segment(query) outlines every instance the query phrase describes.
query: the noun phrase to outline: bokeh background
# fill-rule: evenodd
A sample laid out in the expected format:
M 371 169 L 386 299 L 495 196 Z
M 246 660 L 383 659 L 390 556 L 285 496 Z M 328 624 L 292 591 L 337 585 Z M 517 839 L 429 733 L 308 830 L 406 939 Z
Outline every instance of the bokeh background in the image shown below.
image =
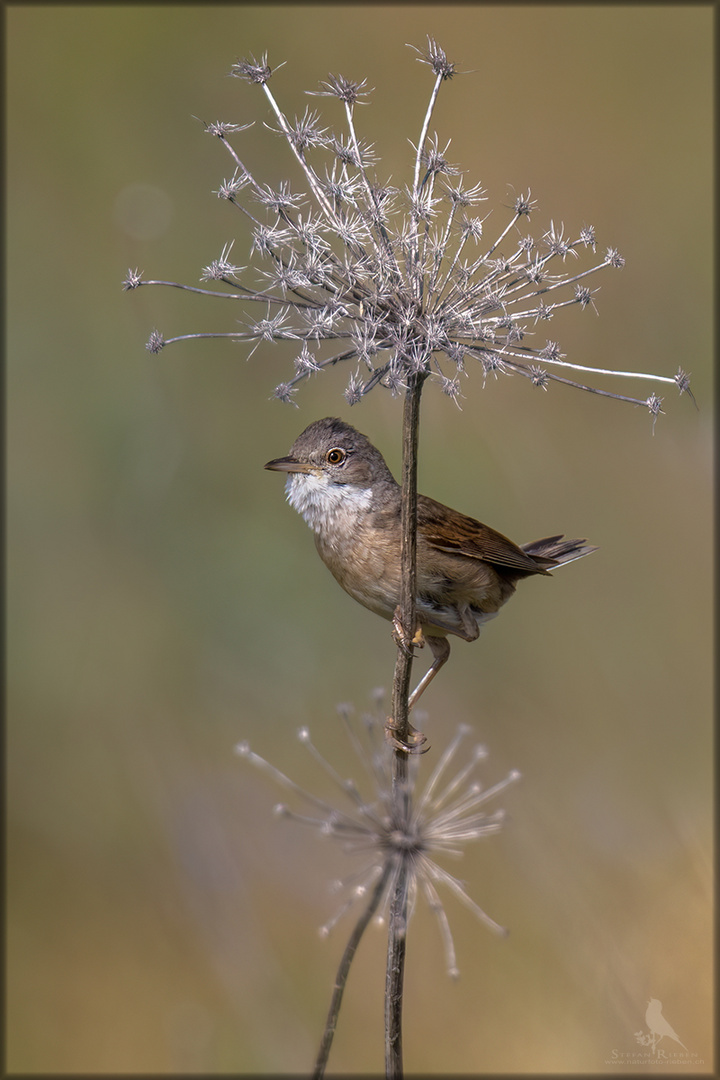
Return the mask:
M 443 86 L 434 125 L 472 182 L 483 180 L 497 224 L 519 190 L 539 198 L 534 232 L 561 220 L 572 233 L 588 222 L 628 260 L 597 279 L 599 313 L 571 311 L 553 331 L 567 353 L 590 364 L 691 374 L 700 411 L 670 388 L 654 433 L 646 411 L 554 387 L 545 395 L 522 380 L 466 380 L 461 410 L 431 388 L 424 397 L 420 489 L 525 541 L 557 531 L 590 537 L 601 551 L 548 580 L 531 581 L 475 645 L 455 644 L 451 663 L 425 697 L 425 729 L 439 749 L 462 721 L 489 747 L 488 783 L 517 767 L 525 778 L 504 794 L 507 828 L 449 867 L 511 935 L 499 941 L 448 897 L 462 978 L 448 980 L 434 919 L 419 906 L 410 930 L 405 1043 L 407 1071 L 605 1073 L 638 1051 L 648 998 L 656 997 L 688 1051 L 677 1067 L 711 1072 L 712 520 L 712 10 L 709 6 L 17 5 L 7 8 L 8 167 L 8 883 L 6 1068 L 19 1072 L 300 1072 L 311 1065 L 349 921 L 322 942 L 315 931 L 336 909 L 327 884 L 347 869 L 339 851 L 271 813 L 280 793 L 232 752 L 241 738 L 307 785 L 316 772 L 293 733 L 304 724 L 343 774 L 354 769 L 335 704 L 366 706 L 375 686 L 390 685 L 394 654 L 388 626 L 350 602 L 319 563 L 306 525 L 284 503 L 281 479 L 262 470 L 313 419 L 332 413 L 354 422 L 398 465 L 401 403 L 378 389 L 351 411 L 341 395 L 349 372 L 330 372 L 303 387 L 296 410 L 269 399 L 274 386 L 289 375 L 292 352 L 262 346 L 248 363 L 241 347 L 224 341 L 174 346 L 153 357 L 143 347 L 153 327 L 167 334 L 233 328 L 223 306 L 170 290 L 120 291 L 127 267 L 190 284 L 238 231 L 238 215 L 211 193 L 231 171 L 221 147 L 196 120 L 258 121 L 243 146 L 264 179 L 300 181 L 259 90 L 225 76 L 238 56 L 269 51 L 274 91 L 287 113 L 301 112 L 329 71 L 370 82 L 373 103 L 357 111 L 361 134 L 378 146 L 382 174 L 404 184 L 433 78 L 406 45 L 434 35 L 465 74 Z M 370 929 L 352 972 L 330 1066 L 339 1072 L 382 1068 L 383 932 Z M 319 100 L 332 125 L 342 122 L 338 102 Z

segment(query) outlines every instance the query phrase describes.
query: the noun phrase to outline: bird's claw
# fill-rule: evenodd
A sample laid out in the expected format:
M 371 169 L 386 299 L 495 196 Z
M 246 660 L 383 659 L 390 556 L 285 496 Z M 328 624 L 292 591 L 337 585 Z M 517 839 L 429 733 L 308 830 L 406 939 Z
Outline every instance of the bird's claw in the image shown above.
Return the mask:
M 388 718 L 385 725 L 385 733 L 387 741 L 397 750 L 410 754 L 426 753 L 431 747 L 423 745 L 427 742 L 427 737 L 421 732 L 410 725 L 408 726 L 405 739 L 399 738 L 399 728 L 393 723 L 392 718 Z
M 413 646 L 422 647 L 425 645 L 425 639 L 420 625 L 418 625 L 414 635 L 410 640 L 406 635 L 401 620 L 401 610 L 399 605 L 395 610 L 392 621 L 393 629 L 392 635 L 396 645 L 404 650 L 406 655 L 411 656 L 413 651 Z

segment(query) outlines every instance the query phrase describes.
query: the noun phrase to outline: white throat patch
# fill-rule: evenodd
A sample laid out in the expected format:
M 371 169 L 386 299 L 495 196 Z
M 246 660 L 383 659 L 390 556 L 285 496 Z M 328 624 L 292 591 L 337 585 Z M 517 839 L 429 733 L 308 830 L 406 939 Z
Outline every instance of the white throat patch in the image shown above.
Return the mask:
M 314 532 L 332 531 L 343 521 L 352 523 L 356 518 L 369 510 L 372 502 L 372 492 L 370 488 L 362 489 L 354 485 L 346 485 L 334 483 L 325 475 L 312 473 L 295 473 L 288 476 L 286 484 L 286 497 L 291 506 L 299 513 Z

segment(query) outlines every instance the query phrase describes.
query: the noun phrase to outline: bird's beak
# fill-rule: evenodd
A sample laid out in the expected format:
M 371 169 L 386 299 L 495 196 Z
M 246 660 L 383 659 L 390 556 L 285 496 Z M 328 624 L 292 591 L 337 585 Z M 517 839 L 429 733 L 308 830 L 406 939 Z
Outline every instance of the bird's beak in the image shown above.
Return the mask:
M 277 471 L 291 473 L 308 473 L 316 471 L 316 467 L 308 463 L 299 461 L 291 456 L 284 457 L 272 460 L 265 464 L 264 468 L 273 471 Z

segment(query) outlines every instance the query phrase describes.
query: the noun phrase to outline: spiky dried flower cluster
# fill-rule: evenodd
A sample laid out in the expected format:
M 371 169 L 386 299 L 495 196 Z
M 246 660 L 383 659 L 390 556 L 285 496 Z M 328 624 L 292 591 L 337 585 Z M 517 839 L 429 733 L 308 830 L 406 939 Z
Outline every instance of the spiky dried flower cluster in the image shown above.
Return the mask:
M 484 376 L 517 373 L 545 391 L 553 381 L 648 408 L 654 419 L 661 411 L 662 399 L 654 392 L 647 398 L 630 397 L 577 380 L 599 377 L 633 378 L 667 384 L 689 393 L 689 378 L 681 368 L 674 377 L 585 366 L 569 362 L 556 340 L 529 341 L 565 307 L 596 308 L 590 278 L 605 268 L 621 268 L 625 261 L 613 246 L 597 257 L 595 230 L 586 225 L 574 236 L 553 221 L 538 237 L 529 233 L 529 222 L 537 206 L 529 191 L 516 198 L 508 221 L 489 242 L 485 237 L 486 217 L 478 216 L 475 208 L 487 198 L 481 184 L 463 184 L 461 170 L 447 160 L 448 147 L 428 131 L 440 88 L 456 69 L 432 38 L 417 58 L 431 68 L 435 81 L 415 152 L 412 181 L 400 190 L 378 178 L 373 147 L 357 135 L 354 110 L 368 95 L 366 83 L 331 74 L 314 96 L 337 97 L 344 105 L 347 133 L 339 136 L 323 126 L 318 112 L 309 109 L 291 121 L 282 111 L 267 84 L 274 73 L 265 56 L 236 62 L 230 74 L 262 88 L 278 121 L 274 131 L 285 139 L 308 184 L 308 193 L 295 193 L 284 180 L 275 189 L 259 182 L 228 138 L 253 125 L 207 123 L 206 130 L 224 143 L 235 169 L 216 192 L 244 215 L 252 229 L 251 268 L 231 263 L 232 242 L 202 273 L 202 280 L 223 283 L 223 292 L 143 278 L 139 270 L 130 271 L 124 283 L 129 290 L 145 284 L 164 284 L 215 297 L 261 304 L 263 314 L 239 320 L 240 328 L 229 332 L 187 334 L 167 339 L 154 330 L 146 347 L 155 353 L 171 342 L 193 338 L 228 337 L 251 346 L 250 356 L 262 342 L 290 340 L 299 342 L 293 376 L 276 387 L 274 397 L 290 403 L 302 379 L 343 362 L 353 366 L 344 397 L 353 405 L 378 384 L 395 393 L 405 391 L 409 375 L 429 376 L 456 402 L 468 361 L 478 361 Z M 588 255 L 586 267 L 572 272 L 569 262 Z
M 392 797 L 392 750 L 384 736 L 385 715 L 381 708 L 382 692 L 377 692 L 374 712 L 361 715 L 359 726 L 354 712 L 346 706 L 338 709 L 373 793 L 367 798 L 353 779 L 343 779 L 313 744 L 307 729 L 300 729 L 297 736 L 343 796 L 345 807 L 336 806 L 299 786 L 269 762 L 252 752 L 247 742 L 238 744 L 236 751 L 311 808 L 309 813 L 298 812 L 281 803 L 275 808 L 278 814 L 316 829 L 321 835 L 340 841 L 346 852 L 362 855 L 365 862 L 349 881 L 336 882 L 336 888 L 348 894 L 339 910 L 320 931 L 325 936 L 353 904 L 364 899 L 374 905 L 374 911 L 385 915 L 399 880 L 407 887 L 410 913 L 419 890 L 438 920 L 449 975 L 458 976 L 455 951 L 448 919 L 436 886 L 444 886 L 496 933 L 507 933 L 472 900 L 461 882 L 437 863 L 436 856 L 461 856 L 462 845 L 500 831 L 503 811 L 486 812 L 485 805 L 521 775 L 515 771 L 486 789 L 474 775 L 488 754 L 478 745 L 462 751 L 462 764 L 456 769 L 455 760 L 471 729 L 461 725 L 422 787 L 418 784 L 422 756 L 410 757 L 406 788 L 399 800 Z

